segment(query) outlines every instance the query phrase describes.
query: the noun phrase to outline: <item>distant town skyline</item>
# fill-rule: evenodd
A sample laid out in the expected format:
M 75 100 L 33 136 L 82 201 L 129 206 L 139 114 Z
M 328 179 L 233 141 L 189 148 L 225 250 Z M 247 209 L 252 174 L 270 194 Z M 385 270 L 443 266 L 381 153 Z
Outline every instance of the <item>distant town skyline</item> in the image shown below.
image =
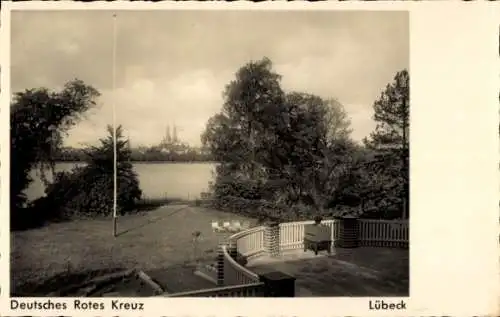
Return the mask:
M 201 145 L 200 136 L 208 119 L 222 108 L 223 101 L 222 94 L 225 86 L 233 79 L 236 70 L 251 60 L 258 60 L 266 56 L 272 60 L 276 71 L 283 76 L 282 87 L 287 91 L 298 91 L 316 94 L 325 98 L 336 98 L 344 105 L 351 119 L 354 139 L 359 140 L 368 135 L 374 128 L 372 105 L 386 85 L 392 80 L 397 71 L 409 67 L 409 29 L 408 12 L 358 11 L 265 11 L 118 11 L 117 35 L 116 90 L 112 89 L 112 44 L 113 34 L 112 11 L 12 11 L 11 82 L 12 92 L 39 87 L 58 89 L 67 81 L 78 78 L 98 89 L 102 95 L 99 100 L 99 107 L 90 111 L 82 122 L 70 131 L 64 146 L 78 147 L 84 144 L 93 144 L 106 134 L 106 125 L 112 124 L 112 99 L 116 96 L 117 123 L 122 125 L 133 144 L 151 146 L 159 143 L 165 135 L 165 126 L 175 124 L 179 127 L 178 137 L 193 147 Z

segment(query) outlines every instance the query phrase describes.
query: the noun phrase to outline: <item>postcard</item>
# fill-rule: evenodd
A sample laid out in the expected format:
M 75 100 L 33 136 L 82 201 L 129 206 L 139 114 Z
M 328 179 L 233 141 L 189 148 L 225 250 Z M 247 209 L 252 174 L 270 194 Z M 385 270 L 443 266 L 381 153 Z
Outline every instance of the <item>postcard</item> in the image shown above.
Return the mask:
M 1 222 L 1 313 L 10 316 L 359 316 L 497 315 L 499 311 L 498 113 L 500 13 L 494 4 L 381 2 L 333 3 L 168 2 L 150 3 L 126 2 L 25 2 L 4 4 L 1 20 L 2 65 Z

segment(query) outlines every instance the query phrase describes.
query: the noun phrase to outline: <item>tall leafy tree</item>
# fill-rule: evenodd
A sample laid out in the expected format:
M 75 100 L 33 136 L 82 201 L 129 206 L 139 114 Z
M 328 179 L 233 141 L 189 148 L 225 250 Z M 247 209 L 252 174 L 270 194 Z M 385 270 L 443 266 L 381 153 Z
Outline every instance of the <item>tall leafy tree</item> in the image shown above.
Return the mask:
M 326 152 L 329 144 L 328 133 L 330 126 L 327 118 L 330 108 L 328 103 L 318 96 L 302 93 L 289 93 L 287 97 L 288 124 L 286 129 L 278 130 L 278 138 L 283 141 L 280 144 L 280 148 L 284 149 L 281 162 L 285 164 L 283 171 L 289 187 L 288 198 L 291 202 L 301 201 L 312 204 L 319 209 L 321 204 L 319 197 L 322 187 L 319 178 L 319 171 L 325 167 Z
M 210 119 L 201 139 L 220 163 L 213 191 L 220 196 L 228 195 L 277 201 L 293 204 L 300 202 L 314 205 L 317 209 L 321 209 L 328 195 L 325 187 L 332 185 L 327 179 L 332 176 L 336 160 L 326 158 L 334 153 L 333 148 L 337 142 L 349 139 L 350 123 L 347 114 L 340 103 L 335 100 L 325 100 L 317 96 L 305 93 L 285 93 L 280 86 L 281 77 L 272 70 L 272 62 L 266 58 L 260 61 L 247 63 L 236 74 L 236 78 L 226 87 L 224 104 L 221 112 Z
M 245 166 L 241 166 L 249 172 L 248 176 L 256 179 L 259 167 L 260 152 L 264 143 L 272 141 L 272 130 L 275 125 L 279 124 L 282 118 L 282 107 L 284 103 L 284 93 L 280 85 L 281 76 L 276 73 L 272 70 L 272 62 L 267 58 L 263 58 L 262 60 L 249 63 L 240 69 L 236 74 L 236 79 L 230 82 L 227 86 L 225 92 L 225 96 L 226 100 L 223 106 L 223 112 L 232 123 L 233 131 L 238 138 L 240 148 L 242 152 L 247 158 Z
M 265 192 L 262 188 L 266 180 L 266 170 L 263 161 L 267 144 L 274 141 L 273 131 L 282 119 L 282 107 L 284 103 L 284 93 L 280 86 L 280 76 L 272 70 L 272 63 L 267 57 L 261 60 L 249 62 L 237 71 L 234 79 L 226 87 L 224 93 L 224 102 L 221 112 L 210 119 L 202 138 L 205 145 L 210 149 L 215 160 L 219 161 L 221 165 L 218 169 L 216 185 L 223 191 L 234 189 L 233 194 L 240 191 L 239 196 L 243 196 L 256 198 Z M 244 188 L 235 189 L 237 182 Z
M 410 94 L 409 79 L 409 74 L 407 70 L 402 70 L 396 74 L 392 82 L 388 84 L 379 98 L 374 104 L 374 119 L 377 124 L 375 131 L 371 133 L 370 138 L 364 141 L 368 147 L 377 153 L 376 157 L 371 163 L 372 168 L 377 169 L 386 176 L 384 181 L 392 184 L 387 186 L 389 194 L 398 197 L 401 202 L 404 216 L 408 216 L 409 186 L 409 99 Z
M 96 105 L 96 100 L 100 94 L 96 89 L 77 79 L 67 83 L 61 91 L 51 91 L 45 88 L 32 89 L 16 93 L 11 104 L 10 125 L 11 152 L 10 169 L 11 176 L 10 189 L 11 210 L 15 210 L 24 206 L 26 198 L 23 192 L 29 185 L 32 180 L 29 175 L 32 169 L 37 168 L 41 171 L 42 179 L 46 181 L 44 172 L 48 169 L 53 171 L 54 163 L 54 154 L 60 150 L 63 138 L 69 129 L 77 123 L 88 110 Z
M 350 139 L 350 120 L 342 105 L 334 99 L 326 100 L 314 95 L 307 94 L 291 93 L 288 100 L 292 120 L 289 133 L 292 138 L 289 143 L 294 148 L 287 154 L 290 164 L 290 175 L 296 179 L 295 185 L 300 184 L 299 193 L 296 197 L 303 203 L 314 206 L 317 212 L 322 213 L 329 202 L 342 185 L 338 180 L 346 173 L 349 157 L 348 153 L 353 145 Z

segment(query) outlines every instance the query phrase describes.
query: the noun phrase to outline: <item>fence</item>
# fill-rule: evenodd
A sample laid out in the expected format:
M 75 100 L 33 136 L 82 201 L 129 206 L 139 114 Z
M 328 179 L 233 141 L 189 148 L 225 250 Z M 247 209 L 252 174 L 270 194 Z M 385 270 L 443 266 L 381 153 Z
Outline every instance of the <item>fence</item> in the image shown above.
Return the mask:
M 297 249 L 303 249 L 304 245 L 304 234 L 305 226 L 309 225 L 314 223 L 314 221 L 304 221 L 300 222 L 295 222 L 283 223 L 279 225 L 280 229 L 279 234 L 279 241 L 280 251 L 283 252 L 289 251 Z M 333 240 L 339 229 L 339 222 L 332 220 L 326 220 L 321 222 L 322 224 L 329 227 L 331 232 L 331 240 Z
M 312 221 L 302 221 L 298 222 L 283 223 L 273 227 L 257 227 L 242 231 L 229 237 L 226 244 L 221 247 L 222 254 L 218 259 L 218 283 L 223 285 L 218 288 L 182 293 L 167 295 L 169 297 L 254 297 L 263 296 L 266 292 L 266 285 L 260 281 L 260 276 L 238 263 L 236 259 L 238 255 L 250 258 L 265 255 L 276 256 L 285 252 L 303 248 L 305 226 L 315 223 Z M 363 246 L 400 247 L 409 247 L 409 223 L 405 220 L 380 220 L 350 219 L 349 239 L 354 239 Z M 342 239 L 341 232 L 348 232 L 346 222 L 335 220 L 322 220 L 322 224 L 328 226 L 331 230 L 331 240 Z
M 255 257 L 257 257 L 265 253 L 264 240 L 264 233 L 265 227 L 261 226 L 261 227 L 252 228 L 233 235 L 230 239 L 236 243 L 237 252 L 249 259 Z
M 255 283 L 259 281 L 259 276 L 238 263 L 232 258 L 234 257 L 229 254 L 227 246 L 222 246 L 224 264 L 223 265 L 223 285 L 235 285 L 250 284 Z
M 264 283 L 255 283 L 243 285 L 237 285 L 207 289 L 164 295 L 161 297 L 263 297 L 264 293 Z
M 399 246 L 406 247 L 409 243 L 409 226 L 408 221 L 398 220 L 367 220 L 363 219 L 358 221 L 360 226 L 359 235 L 360 244 L 367 246 L 396 247 Z

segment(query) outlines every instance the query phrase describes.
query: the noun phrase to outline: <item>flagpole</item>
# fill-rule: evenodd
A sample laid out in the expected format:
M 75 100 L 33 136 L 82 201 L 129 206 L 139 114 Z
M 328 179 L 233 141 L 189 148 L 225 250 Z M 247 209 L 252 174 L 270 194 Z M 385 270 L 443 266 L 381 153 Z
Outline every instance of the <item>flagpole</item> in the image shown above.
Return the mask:
M 116 237 L 117 235 L 117 152 L 116 129 L 116 43 L 117 33 L 116 18 L 117 18 L 116 14 L 113 14 L 113 49 L 112 64 L 113 98 L 112 102 L 113 124 L 113 236 Z

